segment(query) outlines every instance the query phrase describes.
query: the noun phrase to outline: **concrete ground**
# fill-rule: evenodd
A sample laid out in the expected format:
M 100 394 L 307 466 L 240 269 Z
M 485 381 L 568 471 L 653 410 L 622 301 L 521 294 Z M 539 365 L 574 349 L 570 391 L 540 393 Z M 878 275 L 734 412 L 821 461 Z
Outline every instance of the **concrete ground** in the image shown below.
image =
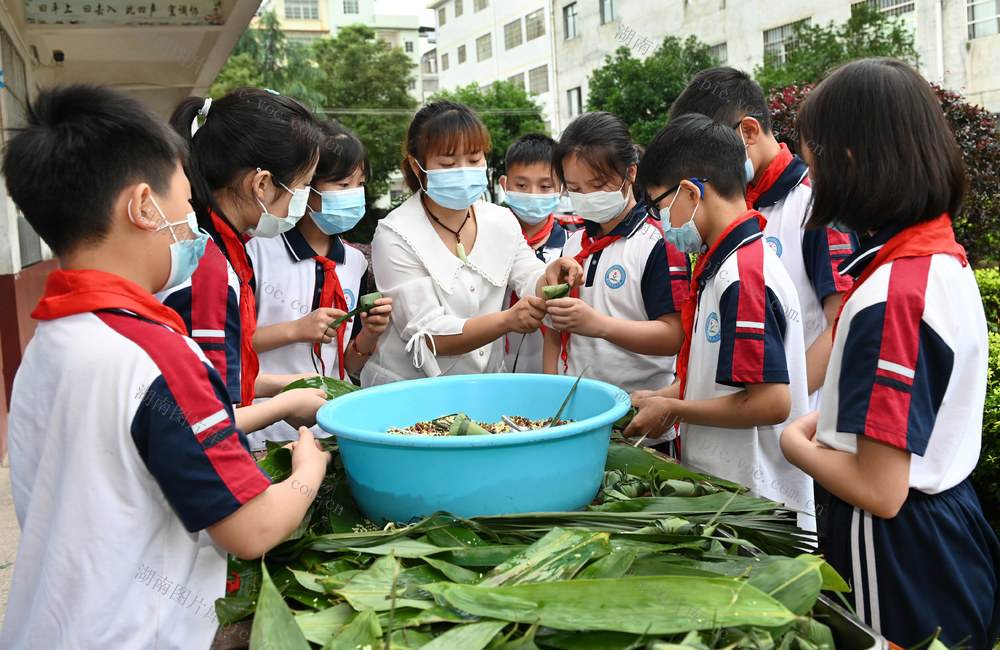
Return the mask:
M 13 570 L 17 550 L 20 531 L 13 504 L 10 477 L 9 458 L 4 458 L 0 463 L 0 627 L 2 627 L 3 620 L 6 609 Z

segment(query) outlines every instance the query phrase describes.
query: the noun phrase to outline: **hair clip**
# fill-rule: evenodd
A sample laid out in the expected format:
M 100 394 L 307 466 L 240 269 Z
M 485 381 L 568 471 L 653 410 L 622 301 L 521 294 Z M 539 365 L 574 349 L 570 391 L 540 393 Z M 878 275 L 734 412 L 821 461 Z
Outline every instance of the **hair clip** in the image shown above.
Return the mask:
M 212 102 L 212 98 L 206 98 L 203 104 L 194 117 L 191 126 L 191 136 L 193 137 L 199 128 L 198 119 L 198 115 L 200 115 L 207 119 L 207 118 Z

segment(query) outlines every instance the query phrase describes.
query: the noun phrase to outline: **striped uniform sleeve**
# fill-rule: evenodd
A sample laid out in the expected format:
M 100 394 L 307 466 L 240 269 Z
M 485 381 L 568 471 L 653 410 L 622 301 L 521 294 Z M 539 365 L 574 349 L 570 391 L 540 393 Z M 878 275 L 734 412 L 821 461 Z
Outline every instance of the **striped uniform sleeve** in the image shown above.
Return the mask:
M 662 240 L 654 245 L 647 258 L 640 285 L 646 313 L 649 320 L 654 320 L 664 315 L 679 312 L 690 291 L 690 269 L 687 256 L 681 253 L 671 244 Z
M 892 264 L 886 301 L 865 308 L 851 318 L 843 353 L 843 362 L 838 382 L 837 431 L 860 434 L 921 456 L 926 450 L 935 421 L 954 368 L 955 352 L 922 318 L 930 257 L 896 259 Z
M 716 382 L 724 385 L 735 386 L 766 383 L 789 383 L 789 375 L 784 347 L 784 336 L 787 323 L 782 303 L 764 281 L 762 239 L 738 249 L 739 280 L 730 284 L 724 291 L 719 304 L 720 336 L 720 347 L 716 373 Z
M 265 490 L 271 482 L 267 474 L 259 468 L 251 455 L 246 437 L 234 424 L 232 404 L 228 401 L 226 389 L 214 367 L 202 361 L 183 338 L 171 330 L 127 314 L 106 312 L 99 316 L 107 325 L 131 340 L 148 354 L 161 373 L 145 390 L 130 427 L 132 438 L 140 456 L 187 530 L 194 532 L 213 525 Z
M 859 245 L 857 235 L 844 233 L 828 228 L 818 228 L 804 230 L 802 245 L 803 258 L 807 273 L 820 303 L 830 294 L 846 292 L 854 283 L 849 275 L 841 275 L 838 270 L 839 264 L 850 255 Z

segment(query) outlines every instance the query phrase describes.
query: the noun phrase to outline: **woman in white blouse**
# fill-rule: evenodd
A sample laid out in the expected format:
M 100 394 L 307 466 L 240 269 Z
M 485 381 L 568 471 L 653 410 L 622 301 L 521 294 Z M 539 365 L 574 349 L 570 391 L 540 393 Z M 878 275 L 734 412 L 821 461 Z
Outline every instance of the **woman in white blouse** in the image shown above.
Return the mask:
M 415 378 L 504 371 L 502 337 L 509 332 L 532 332 L 540 327 L 545 313 L 542 285 L 568 283 L 573 287 L 583 282 L 583 270 L 572 258 L 560 258 L 545 266 L 528 246 L 511 211 L 480 200 L 487 185 L 485 155 L 490 145 L 489 133 L 474 111 L 459 103 L 438 100 L 420 109 L 409 126 L 401 171 L 413 196 L 379 222 L 372 244 L 373 269 L 379 291 L 393 298 L 394 318 L 360 375 L 364 387 Z M 511 309 L 501 309 L 508 286 L 522 297 Z

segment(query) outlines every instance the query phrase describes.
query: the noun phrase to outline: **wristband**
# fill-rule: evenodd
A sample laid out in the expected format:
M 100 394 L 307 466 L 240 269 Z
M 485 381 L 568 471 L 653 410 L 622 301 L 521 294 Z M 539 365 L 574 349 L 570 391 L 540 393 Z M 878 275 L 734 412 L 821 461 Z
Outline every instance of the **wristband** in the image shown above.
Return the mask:
M 358 355 L 364 357 L 368 357 L 372 356 L 377 348 L 377 343 L 369 353 L 365 353 L 361 352 L 356 343 L 356 339 L 353 339 L 351 345 L 352 347 Z

